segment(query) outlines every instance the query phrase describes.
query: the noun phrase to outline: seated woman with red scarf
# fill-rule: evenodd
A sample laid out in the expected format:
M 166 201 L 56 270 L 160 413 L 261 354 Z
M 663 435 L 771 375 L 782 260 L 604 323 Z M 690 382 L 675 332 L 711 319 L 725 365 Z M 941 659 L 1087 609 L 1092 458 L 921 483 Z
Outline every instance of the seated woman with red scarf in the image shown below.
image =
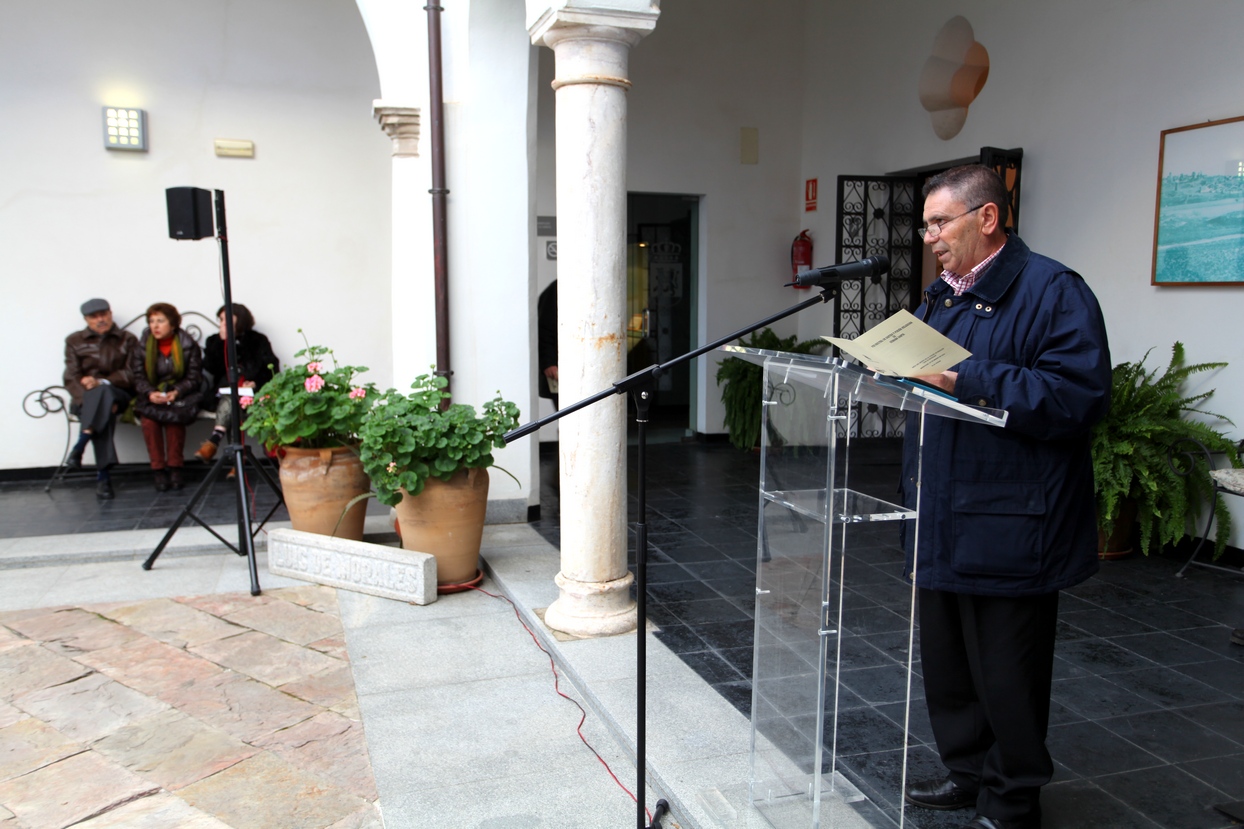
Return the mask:
M 186 425 L 196 418 L 201 394 L 202 352 L 191 336 L 180 328 L 181 316 L 175 307 L 167 303 L 154 303 L 146 311 L 148 328 L 143 331 L 138 348 L 132 352 L 130 366 L 137 398 L 135 413 L 141 418 L 143 433 L 153 471 L 155 490 L 163 492 L 170 488 L 182 490 Z

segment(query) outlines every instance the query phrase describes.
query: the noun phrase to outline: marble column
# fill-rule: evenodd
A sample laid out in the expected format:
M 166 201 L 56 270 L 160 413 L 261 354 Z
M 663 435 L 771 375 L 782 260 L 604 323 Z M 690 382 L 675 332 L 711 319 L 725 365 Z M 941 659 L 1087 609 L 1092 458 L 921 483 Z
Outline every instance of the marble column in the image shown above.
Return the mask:
M 548 11 L 529 28 L 533 42 L 551 47 L 555 53 L 557 213 L 558 217 L 559 397 L 564 405 L 609 387 L 626 375 L 626 124 L 629 50 L 656 25 L 656 3 L 643 3 L 641 9 L 602 8 L 610 3 L 565 3 Z M 544 621 L 553 629 L 580 636 L 612 635 L 635 630 L 637 614 L 630 592 L 634 579 L 627 569 L 626 401 L 622 396 L 611 396 L 560 420 L 561 568 L 555 579 L 561 593 L 548 609 Z

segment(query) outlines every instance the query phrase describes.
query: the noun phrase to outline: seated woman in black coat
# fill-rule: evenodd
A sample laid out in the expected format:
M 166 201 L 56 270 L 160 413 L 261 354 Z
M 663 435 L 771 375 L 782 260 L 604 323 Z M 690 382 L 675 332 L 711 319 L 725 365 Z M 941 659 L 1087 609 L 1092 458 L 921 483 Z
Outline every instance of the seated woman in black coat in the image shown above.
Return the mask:
M 182 471 L 186 426 L 197 417 L 201 395 L 202 352 L 195 340 L 180 327 L 181 317 L 177 309 L 169 303 L 155 303 L 147 309 L 148 328 L 143 331 L 138 348 L 131 351 L 129 364 L 136 394 L 136 413 L 141 419 L 143 433 L 153 471 L 156 490 L 181 489 L 183 485 Z
M 233 303 L 234 319 L 235 351 L 239 369 L 238 389 L 258 389 L 268 382 L 279 369 L 279 363 L 266 336 L 254 329 L 254 317 L 243 304 Z M 219 333 L 207 337 L 204 350 L 204 368 L 212 377 L 214 398 L 205 400 L 204 408 L 214 408 L 216 413 L 215 428 L 195 453 L 200 460 L 207 462 L 213 458 L 221 441 L 227 433 L 232 415 L 231 395 L 218 393 L 220 389 L 229 388 L 225 343 L 226 332 L 225 319 L 225 307 L 218 309 Z M 245 405 L 248 398 L 242 397 L 240 401 Z

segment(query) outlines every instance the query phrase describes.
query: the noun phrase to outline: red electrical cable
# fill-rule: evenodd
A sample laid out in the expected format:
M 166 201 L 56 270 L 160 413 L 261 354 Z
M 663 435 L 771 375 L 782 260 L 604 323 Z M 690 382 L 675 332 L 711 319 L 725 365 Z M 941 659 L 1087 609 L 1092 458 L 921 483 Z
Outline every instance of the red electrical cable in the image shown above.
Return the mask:
M 513 601 L 503 595 L 492 593 L 477 586 L 470 587 L 490 597 L 503 600 L 509 603 L 519 622 L 527 632 L 538 649 L 548 657 L 550 665 L 554 678 L 554 688 L 556 693 L 576 706 L 582 715 L 576 729 L 579 738 L 596 757 L 614 781 L 630 798 L 633 802 L 637 802 L 635 795 L 622 783 L 606 761 L 588 741 L 581 730 L 586 718 L 586 711 L 575 699 L 561 691 L 559 683 L 560 678 L 552 655 L 540 642 L 530 627 L 526 624 Z M 644 806 L 650 823 L 652 819 L 651 812 Z

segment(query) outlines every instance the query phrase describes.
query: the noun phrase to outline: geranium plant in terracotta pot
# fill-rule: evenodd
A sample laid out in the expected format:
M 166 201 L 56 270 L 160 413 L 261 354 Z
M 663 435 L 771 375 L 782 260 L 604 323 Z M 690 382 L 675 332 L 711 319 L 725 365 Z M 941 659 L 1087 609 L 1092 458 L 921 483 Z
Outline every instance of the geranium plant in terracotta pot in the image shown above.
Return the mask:
M 436 555 L 439 586 L 464 584 L 477 576 L 489 483 L 488 468 L 494 465 L 493 449 L 504 447 L 503 435 L 518 425 L 519 408 L 499 396 L 483 404 L 481 414 L 470 405 L 455 403 L 442 409 L 442 402 L 449 399 L 445 377 L 420 374 L 407 395 L 390 388 L 378 400 L 361 428 L 360 457 L 381 502 L 396 508 L 402 547 Z
M 280 457 L 280 481 L 293 528 L 361 541 L 366 507 L 357 496 L 370 491 L 370 482 L 360 462 L 357 448 L 360 429 L 376 396 L 374 383 L 361 384 L 354 378 L 367 370 L 366 366 L 338 365 L 332 351 L 326 347 L 309 345 L 295 355 L 296 360 L 259 389 L 248 409 L 243 429 Z

